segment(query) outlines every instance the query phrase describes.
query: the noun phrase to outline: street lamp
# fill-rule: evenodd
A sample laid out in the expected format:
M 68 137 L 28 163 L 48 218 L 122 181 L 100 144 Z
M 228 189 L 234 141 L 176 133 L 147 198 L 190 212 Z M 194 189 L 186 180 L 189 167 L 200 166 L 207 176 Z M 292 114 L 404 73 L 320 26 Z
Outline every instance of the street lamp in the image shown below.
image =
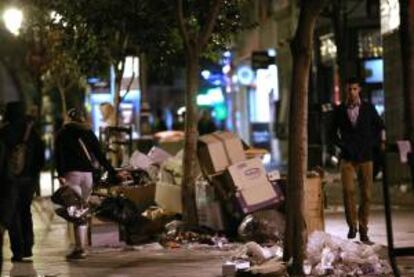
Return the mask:
M 3 19 L 5 23 L 6 27 L 12 34 L 17 35 L 19 34 L 19 32 L 23 19 L 23 14 L 21 10 L 16 8 L 9 8 L 4 11 L 3 15 Z

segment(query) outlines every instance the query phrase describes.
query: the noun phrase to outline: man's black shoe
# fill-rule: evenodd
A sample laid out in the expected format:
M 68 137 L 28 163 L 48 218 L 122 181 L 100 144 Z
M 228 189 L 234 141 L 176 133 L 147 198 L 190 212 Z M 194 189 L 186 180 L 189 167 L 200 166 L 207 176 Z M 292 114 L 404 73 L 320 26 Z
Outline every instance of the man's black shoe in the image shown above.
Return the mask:
M 14 256 L 11 258 L 11 262 L 16 263 L 31 263 L 34 262 L 30 259 L 24 259 L 23 257 L 19 256 Z
M 28 258 L 33 256 L 32 251 L 30 250 L 26 251 L 24 251 L 22 257 L 24 258 Z
M 349 229 L 348 236 L 347 234 L 348 239 L 352 239 L 356 237 L 357 231 L 358 230 L 354 227 L 350 227 Z
M 367 234 L 360 234 L 360 241 L 365 244 L 369 245 L 373 245 L 374 244 L 369 238 Z

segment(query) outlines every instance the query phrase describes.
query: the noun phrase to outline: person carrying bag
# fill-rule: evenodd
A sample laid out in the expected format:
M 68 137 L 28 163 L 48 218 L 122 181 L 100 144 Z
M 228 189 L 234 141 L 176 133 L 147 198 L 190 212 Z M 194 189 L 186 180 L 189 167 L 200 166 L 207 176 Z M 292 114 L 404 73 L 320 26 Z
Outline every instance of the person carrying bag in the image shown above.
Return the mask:
M 93 173 L 95 169 L 92 160 L 92 154 L 103 168 L 108 171 L 108 175 L 113 179 L 117 179 L 117 173 L 105 157 L 100 148 L 99 141 L 89 126 L 86 124 L 84 115 L 80 110 L 72 108 L 68 111 L 67 116 L 68 120 L 57 134 L 55 142 L 55 162 L 59 180 L 61 185 L 65 185 L 69 186 L 87 203 L 88 199 L 91 194 L 93 185 Z M 87 228 L 86 224 L 74 224 L 75 232 L 75 248 L 70 254 L 66 256 L 68 260 L 80 259 L 84 259 L 86 255 L 85 249 L 87 241 Z

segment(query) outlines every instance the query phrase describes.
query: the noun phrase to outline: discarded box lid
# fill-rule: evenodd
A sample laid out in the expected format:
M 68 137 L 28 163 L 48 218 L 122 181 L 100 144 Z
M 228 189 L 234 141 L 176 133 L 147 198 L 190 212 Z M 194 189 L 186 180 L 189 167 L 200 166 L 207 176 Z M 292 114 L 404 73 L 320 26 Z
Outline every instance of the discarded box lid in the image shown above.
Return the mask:
M 276 190 L 269 181 L 264 167 L 261 161 L 257 158 L 239 162 L 228 167 L 225 172 L 225 177 L 230 188 L 235 188 L 235 196 L 243 212 L 248 213 L 271 206 L 280 202 L 284 199 L 283 194 Z

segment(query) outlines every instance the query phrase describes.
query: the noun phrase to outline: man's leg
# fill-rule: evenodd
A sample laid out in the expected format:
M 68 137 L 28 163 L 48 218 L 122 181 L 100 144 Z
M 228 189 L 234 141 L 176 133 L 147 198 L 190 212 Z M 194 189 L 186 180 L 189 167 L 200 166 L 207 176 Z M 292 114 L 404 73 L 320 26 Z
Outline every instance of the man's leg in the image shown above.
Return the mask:
M 348 161 L 342 160 L 340 167 L 341 175 L 343 190 L 343 195 L 345 210 L 346 220 L 348 225 L 350 229 L 348 234 L 348 238 L 353 238 L 356 236 L 357 218 L 356 206 L 355 185 L 354 179 L 355 177 L 355 168 L 353 163 Z
M 3 240 L 5 229 L 1 224 L 0 222 L 0 264 L 2 264 L 3 260 Z M 0 276 L 1 274 L 1 267 L 0 269 Z
M 360 180 L 360 188 L 361 196 L 359 208 L 359 223 L 360 235 L 361 241 L 369 241 L 367 234 L 368 232 L 368 224 L 370 208 L 371 197 L 371 193 L 373 181 L 373 164 L 370 160 L 369 162 L 365 162 L 360 164 L 361 177 Z
M 10 240 L 10 244 L 11 250 L 13 254 L 12 261 L 21 261 L 23 257 L 24 247 L 24 243 L 22 230 L 21 219 L 20 198 L 18 202 L 19 205 L 17 206 L 12 219 L 11 224 L 8 230 L 8 232 Z
M 33 182 L 29 181 L 29 182 L 25 183 L 21 195 L 22 200 L 21 203 L 21 213 L 20 211 L 22 232 L 24 241 L 23 250 L 23 257 L 32 257 L 32 248 L 34 244 L 33 219 L 32 221 L 31 205 L 33 198 L 35 188 Z

